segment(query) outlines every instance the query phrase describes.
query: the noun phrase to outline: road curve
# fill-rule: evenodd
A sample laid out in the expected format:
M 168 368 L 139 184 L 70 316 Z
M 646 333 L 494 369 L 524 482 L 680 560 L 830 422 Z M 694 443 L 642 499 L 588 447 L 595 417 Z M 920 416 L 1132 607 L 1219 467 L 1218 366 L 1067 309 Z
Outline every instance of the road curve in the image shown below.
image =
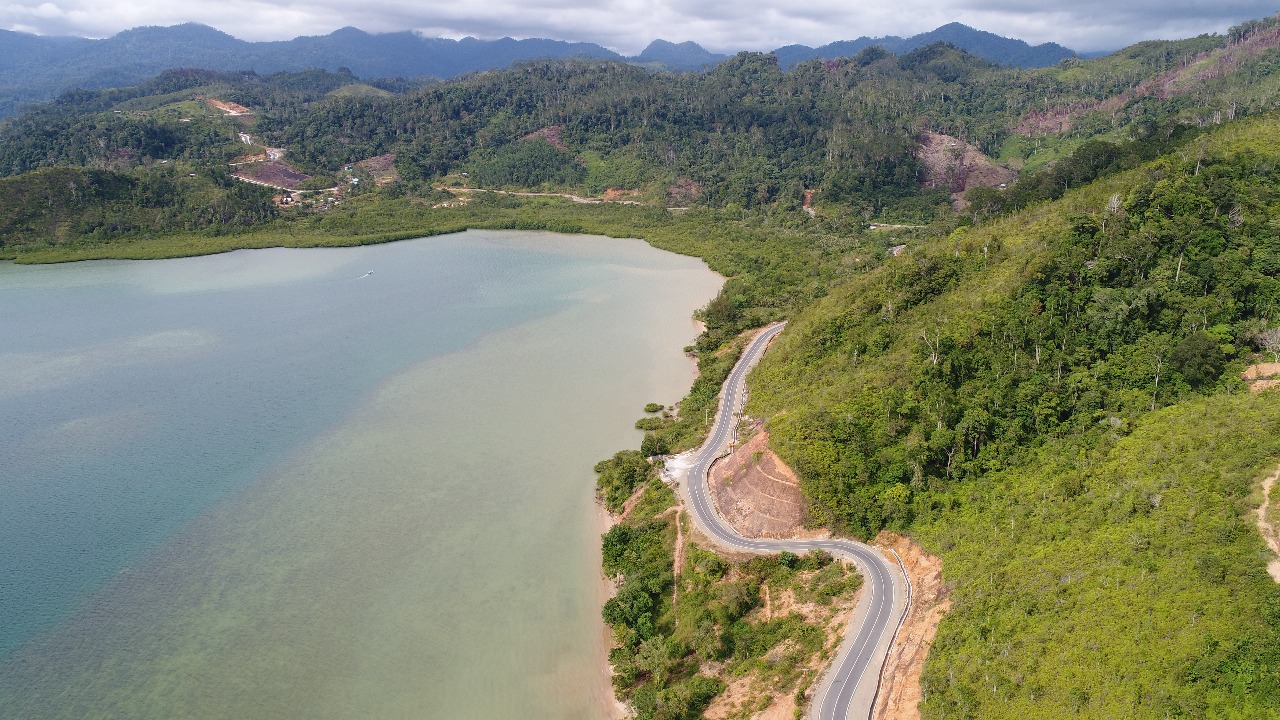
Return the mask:
M 714 543 L 731 550 L 770 554 L 786 550 L 798 553 L 819 549 L 854 562 L 863 576 L 866 591 L 854 615 L 840 651 L 818 688 L 809 715 L 817 720 L 841 720 L 869 718 L 885 657 L 908 606 L 905 576 L 876 549 L 856 541 L 837 539 L 791 540 L 746 539 L 737 533 L 718 513 L 708 493 L 707 473 L 713 462 L 727 452 L 746 393 L 745 378 L 772 339 L 786 326 L 779 322 L 764 329 L 748 345 L 723 386 L 716 420 L 703 446 L 677 457 L 669 465 L 697 525 Z

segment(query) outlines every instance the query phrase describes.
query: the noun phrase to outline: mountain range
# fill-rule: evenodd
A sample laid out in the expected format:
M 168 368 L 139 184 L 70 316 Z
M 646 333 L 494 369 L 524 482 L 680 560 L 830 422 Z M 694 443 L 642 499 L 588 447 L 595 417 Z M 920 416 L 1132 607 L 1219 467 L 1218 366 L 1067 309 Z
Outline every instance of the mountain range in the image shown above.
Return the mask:
M 501 68 L 518 62 L 539 59 L 587 58 L 630 62 L 655 69 L 679 71 L 702 70 L 718 64 L 729 56 L 710 52 L 694 42 L 675 43 L 657 39 L 637 56 L 627 57 L 594 43 L 540 39 L 456 40 L 426 37 L 410 31 L 373 34 L 349 26 L 324 36 L 303 36 L 286 41 L 248 42 L 199 23 L 165 27 L 138 27 L 104 39 L 41 36 L 0 29 L 0 117 L 14 114 L 23 104 L 46 101 L 67 89 L 112 87 L 133 84 L 175 67 L 271 72 L 315 68 L 334 70 L 344 66 L 362 78 L 415 77 L 451 78 L 471 72 Z M 875 44 L 898 55 L 941 40 L 996 63 L 1030 68 L 1049 66 L 1075 54 L 1069 49 L 1050 43 L 1037 46 L 954 23 L 913 37 L 860 38 L 813 48 L 794 44 L 773 51 L 785 69 L 808 59 L 848 56 Z
M 784 46 L 773 51 L 785 69 L 804 61 L 814 59 L 829 59 L 851 56 L 868 47 L 879 46 L 897 55 L 904 54 L 936 42 L 945 42 L 998 64 L 1028 68 L 1048 67 L 1077 54 L 1073 51 L 1053 42 L 1032 46 L 1026 42 L 975 29 L 960 23 L 951 23 L 931 31 L 906 38 L 890 36 L 876 38 L 864 37 L 849 41 L 838 41 L 815 49 L 801 45 Z

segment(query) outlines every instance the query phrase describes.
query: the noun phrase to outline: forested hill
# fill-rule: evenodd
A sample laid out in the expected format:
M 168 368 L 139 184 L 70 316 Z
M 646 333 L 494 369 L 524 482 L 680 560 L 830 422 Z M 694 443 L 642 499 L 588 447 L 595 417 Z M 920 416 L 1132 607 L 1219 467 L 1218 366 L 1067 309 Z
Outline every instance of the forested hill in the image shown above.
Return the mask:
M 540 39 L 456 40 L 426 37 L 410 32 L 371 34 L 348 26 L 324 36 L 306 36 L 287 41 L 247 42 L 203 25 L 186 24 L 169 27 L 138 27 L 101 40 L 64 37 L 44 37 L 0 29 L 0 118 L 15 113 L 22 104 L 50 100 L 56 93 L 73 88 L 103 88 L 133 84 L 170 69 L 184 67 L 265 73 L 316 68 L 334 71 L 344 67 L 365 79 L 397 77 L 448 79 L 471 72 L 504 68 L 519 62 L 541 59 L 583 58 L 625 61 L 665 70 L 703 70 L 725 60 L 727 55 L 710 53 L 694 42 L 673 43 L 657 39 L 637 57 L 628 58 L 594 43 Z M 1074 53 L 1054 44 L 1030 47 L 1024 42 L 953 24 L 910 38 L 865 38 L 812 50 L 795 46 L 777 50 L 785 69 L 804 59 L 850 56 L 865 47 L 880 44 L 898 55 L 942 40 L 999 64 L 1027 67 L 1049 66 Z
M 1276 393 L 1253 398 L 1238 377 L 1245 366 L 1264 358 L 1280 323 L 1280 152 L 1280 120 L 1273 116 L 1223 127 L 1150 164 L 1080 187 L 1061 198 L 917 246 L 840 286 L 796 316 L 753 377 L 750 414 L 767 418 L 773 444 L 798 472 L 813 520 L 867 538 L 886 527 L 911 532 L 943 557 L 955 609 L 942 626 L 924 676 L 926 718 L 1119 717 L 1275 717 L 1280 711 L 1280 591 L 1266 573 L 1267 553 L 1253 523 L 1259 483 L 1280 459 Z
M 265 75 L 198 70 L 170 71 L 137 87 L 73 92 L 0 125 L 0 175 L 17 175 L 52 166 L 76 166 L 144 176 L 170 162 L 213 180 L 248 162 L 240 174 L 291 178 L 289 189 L 335 187 L 372 160 L 393 165 L 400 181 L 376 190 L 391 195 L 447 182 L 491 189 L 556 191 L 598 196 L 611 189 L 645 203 L 783 213 L 789 223 L 929 223 L 963 207 L 975 219 L 1049 198 L 1105 173 L 1131 167 L 1215 124 L 1268 110 L 1280 95 L 1276 74 L 1277 28 L 1267 22 L 1231 35 L 1142 44 L 1102 59 L 1069 62 L 1039 71 L 1001 67 L 947 44 L 936 43 L 897 57 L 874 45 L 845 60 L 803 62 L 784 73 L 776 56 L 742 52 L 706 73 L 666 74 L 614 61 L 541 61 L 426 86 L 402 81 L 362 82 L 350 72 L 303 71 Z M 135 223 L 86 224 L 96 233 L 131 233 Z M 1020 169 L 1023 179 L 1004 192 L 981 187 L 1000 185 Z M 269 150 L 280 156 L 270 164 L 251 165 Z M 230 116 L 218 103 L 233 103 L 244 110 Z M 244 219 L 274 216 L 245 207 Z

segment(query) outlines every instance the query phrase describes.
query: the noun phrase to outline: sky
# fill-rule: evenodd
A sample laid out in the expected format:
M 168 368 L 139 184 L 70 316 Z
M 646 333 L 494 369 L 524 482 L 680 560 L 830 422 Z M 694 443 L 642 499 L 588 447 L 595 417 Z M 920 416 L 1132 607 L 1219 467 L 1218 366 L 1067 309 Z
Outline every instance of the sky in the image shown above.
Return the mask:
M 373 33 L 412 30 L 430 37 L 526 38 L 537 37 L 597 43 L 629 56 L 639 53 L 652 39 L 692 40 L 713 51 L 768 50 L 791 44 L 815 46 L 865 36 L 910 36 L 954 21 L 1035 44 L 1052 41 L 1081 52 L 1112 50 L 1146 39 L 1176 39 L 1225 30 L 1242 20 L 1272 15 L 1279 9 L 1275 0 L 884 0 L 877 2 L 849 0 L 611 0 L 208 0 L 0 0 L 0 27 L 39 34 L 106 37 L 131 27 L 199 22 L 246 40 L 280 40 L 305 35 L 322 35 L 349 25 Z

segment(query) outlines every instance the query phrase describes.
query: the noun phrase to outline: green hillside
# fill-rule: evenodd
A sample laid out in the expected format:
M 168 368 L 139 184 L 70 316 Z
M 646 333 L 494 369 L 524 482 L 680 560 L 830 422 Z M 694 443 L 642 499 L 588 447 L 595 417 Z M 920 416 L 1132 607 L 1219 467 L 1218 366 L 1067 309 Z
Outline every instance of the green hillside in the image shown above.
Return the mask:
M 930 491 L 1006 467 L 1022 448 L 1053 438 L 1089 434 L 1102 424 L 1127 423 L 1143 412 L 1195 394 L 1233 388 L 1223 371 L 1247 358 L 1254 336 L 1280 315 L 1277 217 L 1280 121 L 1273 118 L 1229 126 L 1186 149 L 1131 172 L 1107 178 L 1048 203 L 908 249 L 904 255 L 837 288 L 798 316 L 757 371 L 753 410 L 774 417 L 773 442 L 805 479 L 815 517 L 858 534 L 871 535 L 883 527 L 906 527 L 916 515 L 930 513 Z
M 1130 427 L 1090 441 L 1051 440 L 1012 467 L 956 487 L 947 497 L 948 508 L 915 526 L 919 538 L 941 554 L 954 605 L 941 627 L 924 672 L 924 718 L 1274 718 L 1280 711 L 1280 591 L 1264 569 L 1266 552 L 1252 519 L 1259 479 L 1280 463 L 1280 393 L 1233 395 L 1190 400 L 1143 416 Z
M 944 621 L 926 671 L 926 717 L 1270 717 L 1280 710 L 1280 589 L 1265 575 L 1264 545 L 1247 517 L 1257 481 L 1280 461 L 1277 395 L 1249 396 L 1234 375 L 1251 359 L 1259 332 L 1280 323 L 1280 248 L 1279 119 L 1269 118 L 1221 128 L 1176 153 L 1025 211 L 918 246 L 837 288 L 798 315 L 753 375 L 750 414 L 767 417 L 773 445 L 799 473 L 814 521 L 866 538 L 884 527 L 909 532 L 941 555 L 956 608 Z
M 28 249 L 62 245 L 95 246 L 144 233 L 161 235 L 199 228 L 211 228 L 218 234 L 259 225 L 277 215 L 268 190 L 232 180 L 225 172 L 184 173 L 185 166 L 175 164 L 142 172 L 121 172 L 70 167 L 42 169 L 17 178 L 0 178 L 0 196 L 6 199 L 0 206 L 0 257 Z

